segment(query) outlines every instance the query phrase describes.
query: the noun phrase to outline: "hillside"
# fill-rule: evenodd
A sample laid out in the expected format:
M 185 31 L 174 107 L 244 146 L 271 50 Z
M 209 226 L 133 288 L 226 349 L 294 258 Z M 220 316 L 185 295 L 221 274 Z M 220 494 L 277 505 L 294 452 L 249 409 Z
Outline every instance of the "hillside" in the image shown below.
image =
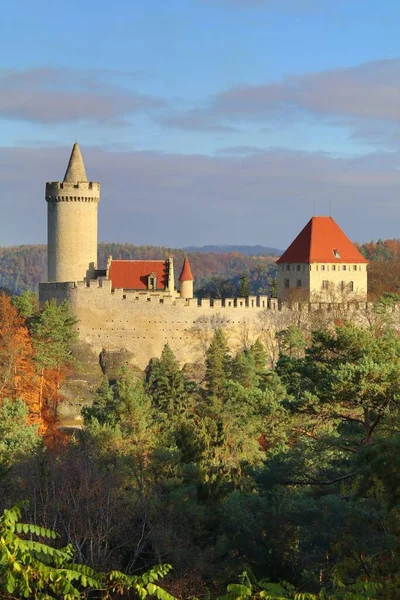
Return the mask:
M 268 294 L 275 272 L 274 263 L 277 257 L 262 253 L 268 250 L 280 251 L 272 248 L 257 246 L 206 246 L 193 251 L 153 246 L 136 246 L 128 244 L 99 243 L 99 267 L 104 268 L 109 254 L 115 258 L 152 259 L 173 256 L 175 260 L 176 278 L 178 278 L 185 254 L 189 256 L 195 279 L 195 290 L 198 296 L 230 296 L 237 293 L 240 277 L 245 273 L 249 276 L 251 294 Z M 12 247 L 0 247 L 0 286 L 18 294 L 26 290 L 34 290 L 39 282 L 46 280 L 47 259 L 45 245 L 24 245 Z M 357 246 L 365 257 L 371 262 L 369 268 L 369 291 L 371 299 L 378 297 L 385 291 L 397 293 L 400 289 L 400 239 L 373 241 Z M 216 251 L 205 251 L 212 248 Z
M 247 272 L 250 280 L 252 293 L 265 293 L 269 288 L 269 281 L 275 270 L 273 257 L 265 256 L 253 256 L 236 253 L 188 252 L 182 249 L 175 249 L 152 246 L 135 246 L 128 244 L 106 243 L 99 243 L 99 268 L 105 268 L 107 257 L 111 254 L 114 258 L 125 259 L 147 259 L 166 258 L 170 256 L 175 257 L 175 274 L 178 278 L 185 255 L 189 255 L 193 272 L 195 276 L 195 290 L 203 290 L 202 295 L 208 295 L 204 288 L 209 282 L 213 282 L 213 289 L 223 289 L 227 295 L 235 294 L 240 276 Z M 8 289 L 14 293 L 19 294 L 26 290 L 34 290 L 39 282 L 46 280 L 47 258 L 45 245 L 24 245 L 20 246 L 0 248 L 0 287 Z M 217 290 L 213 295 L 219 295 Z
M 219 254 L 238 253 L 250 256 L 280 256 L 283 252 L 282 250 L 271 247 L 266 247 L 259 245 L 252 246 L 244 245 L 207 245 L 202 247 L 192 246 L 188 246 L 183 248 L 186 252 L 197 253 L 214 253 Z

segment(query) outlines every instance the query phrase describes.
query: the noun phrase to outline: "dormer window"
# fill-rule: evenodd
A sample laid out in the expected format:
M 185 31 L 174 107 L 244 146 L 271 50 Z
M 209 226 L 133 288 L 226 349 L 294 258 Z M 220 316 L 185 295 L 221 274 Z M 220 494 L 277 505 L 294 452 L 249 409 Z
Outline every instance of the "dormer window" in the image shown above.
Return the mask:
M 156 290 L 157 284 L 157 278 L 155 274 L 153 273 L 151 273 L 148 277 L 148 290 L 152 291 Z
M 340 259 L 340 254 L 338 250 L 337 249 L 333 249 L 333 253 L 334 257 Z

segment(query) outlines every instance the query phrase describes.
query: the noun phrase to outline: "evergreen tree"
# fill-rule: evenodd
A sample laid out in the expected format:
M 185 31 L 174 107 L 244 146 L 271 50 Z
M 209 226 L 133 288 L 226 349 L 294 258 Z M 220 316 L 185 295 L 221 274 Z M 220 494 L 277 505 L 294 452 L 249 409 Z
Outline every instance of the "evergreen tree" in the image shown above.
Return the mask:
M 39 304 L 37 295 L 33 292 L 29 291 L 25 291 L 19 296 L 12 296 L 12 303 L 17 309 L 20 315 L 26 320 L 30 318 L 39 311 Z
M 167 343 L 163 349 L 160 359 L 154 359 L 150 364 L 147 375 L 146 390 L 152 399 L 153 405 L 160 413 L 165 413 L 169 418 L 185 414 L 189 411 L 192 404 L 191 399 L 192 389 L 188 381 L 180 369 L 177 361 L 170 347 Z
M 78 336 L 75 327 L 77 321 L 72 315 L 69 304 L 65 301 L 58 305 L 55 299 L 46 302 L 43 309 L 29 321 L 29 325 L 36 352 L 35 358 L 40 368 L 50 368 L 61 369 L 74 363 L 72 353 L 73 345 L 77 342 Z
M 239 297 L 246 298 L 248 298 L 250 294 L 250 282 L 247 273 L 244 273 L 240 278 L 240 283 L 238 293 Z
M 38 426 L 29 424 L 28 420 L 29 414 L 28 408 L 21 399 L 13 401 L 5 398 L 0 408 L 0 472 L 10 468 L 15 461 L 21 457 L 30 455 L 40 443 L 40 439 L 38 435 Z
M 238 382 L 245 388 L 253 388 L 258 386 L 259 380 L 257 374 L 256 361 L 253 352 L 243 350 L 238 352 L 234 359 L 232 361 L 232 379 Z
M 267 362 L 267 354 L 262 343 L 258 337 L 257 339 L 251 347 L 250 351 L 254 358 L 255 364 L 256 369 L 259 374 L 265 371 Z
M 230 377 L 231 373 L 231 359 L 229 355 L 226 339 L 222 329 L 216 329 L 210 345 L 206 353 L 206 387 L 208 395 L 223 398 L 227 381 Z

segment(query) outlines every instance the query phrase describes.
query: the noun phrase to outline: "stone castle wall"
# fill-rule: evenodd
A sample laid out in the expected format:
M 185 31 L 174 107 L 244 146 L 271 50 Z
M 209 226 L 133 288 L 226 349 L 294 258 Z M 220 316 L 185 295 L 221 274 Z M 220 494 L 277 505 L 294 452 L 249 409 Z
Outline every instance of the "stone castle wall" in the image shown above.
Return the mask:
M 132 292 L 119 289 L 113 291 L 109 280 L 91 280 L 89 287 L 83 282 L 73 283 L 40 284 L 40 302 L 53 298 L 60 302 L 66 299 L 70 302 L 74 314 L 78 320 L 78 329 L 81 340 L 89 344 L 98 356 L 102 350 L 127 350 L 134 355 L 135 362 L 141 369 L 145 368 L 151 358 L 160 356 L 164 345 L 168 343 L 181 364 L 201 362 L 215 330 L 218 326 L 224 330 L 232 352 L 252 344 L 259 336 L 267 347 L 269 342 L 274 345 L 276 331 L 289 325 L 285 313 L 297 311 L 306 320 L 309 312 L 322 308 L 326 311 L 332 310 L 329 305 L 309 304 L 283 305 L 277 300 L 264 296 L 244 298 L 230 298 L 213 301 L 181 298 L 165 294 Z

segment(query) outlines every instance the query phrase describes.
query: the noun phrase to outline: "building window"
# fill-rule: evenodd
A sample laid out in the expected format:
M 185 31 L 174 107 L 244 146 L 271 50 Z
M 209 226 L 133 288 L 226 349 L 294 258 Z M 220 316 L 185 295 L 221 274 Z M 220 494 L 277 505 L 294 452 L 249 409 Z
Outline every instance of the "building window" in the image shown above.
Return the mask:
M 288 263 L 286 266 L 286 270 L 289 271 L 290 270 L 290 266 Z
M 337 249 L 333 249 L 333 253 L 334 257 L 340 259 L 340 254 L 338 250 Z
M 302 283 L 301 280 L 297 280 L 297 288 L 301 288 L 302 287 Z
M 323 280 L 322 283 L 322 289 L 327 289 L 328 287 L 328 280 Z
M 290 287 L 289 279 L 284 279 L 284 288 L 287 289 Z
M 148 290 L 152 290 L 152 291 L 156 290 L 157 283 L 157 279 L 155 274 L 153 273 L 148 276 Z
M 336 265 L 332 265 L 332 270 L 335 271 L 336 269 Z
M 353 265 L 353 271 L 357 271 L 357 265 Z
M 347 270 L 347 265 L 343 264 L 345 265 L 342 265 L 342 270 L 345 271 Z
M 325 265 L 321 265 L 321 270 L 324 271 L 325 269 Z
M 345 282 L 343 281 L 341 281 L 340 284 L 341 291 L 344 291 L 345 287 Z
M 354 290 L 354 283 L 355 282 L 351 281 L 349 283 L 349 289 L 352 293 Z
M 301 265 L 297 265 L 297 271 L 300 271 L 301 269 Z

